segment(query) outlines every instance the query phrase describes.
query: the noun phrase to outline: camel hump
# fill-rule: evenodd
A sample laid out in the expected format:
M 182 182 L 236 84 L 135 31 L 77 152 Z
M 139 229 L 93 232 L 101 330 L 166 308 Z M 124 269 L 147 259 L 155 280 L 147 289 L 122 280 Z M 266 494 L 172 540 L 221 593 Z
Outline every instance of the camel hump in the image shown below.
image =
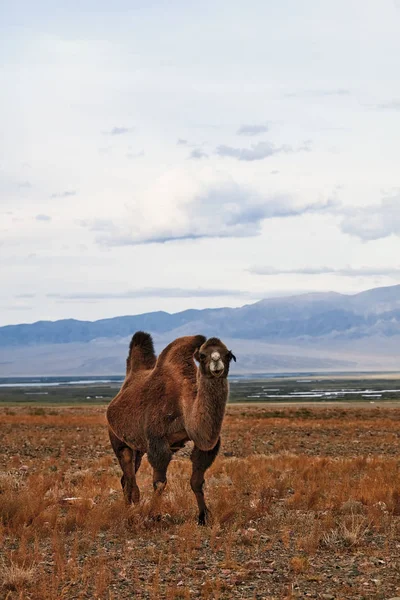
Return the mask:
M 127 375 L 138 370 L 143 370 L 152 369 L 156 362 L 156 357 L 152 338 L 150 334 L 138 330 L 132 337 L 129 348 L 129 352 L 126 363 L 126 369 Z
M 167 364 L 172 365 L 180 371 L 183 376 L 191 378 L 195 377 L 197 368 L 193 360 L 193 355 L 196 349 L 197 349 L 206 341 L 206 337 L 202 335 L 196 335 L 192 336 L 185 336 L 176 339 L 172 342 L 161 352 L 157 361 L 157 368 L 162 367 Z

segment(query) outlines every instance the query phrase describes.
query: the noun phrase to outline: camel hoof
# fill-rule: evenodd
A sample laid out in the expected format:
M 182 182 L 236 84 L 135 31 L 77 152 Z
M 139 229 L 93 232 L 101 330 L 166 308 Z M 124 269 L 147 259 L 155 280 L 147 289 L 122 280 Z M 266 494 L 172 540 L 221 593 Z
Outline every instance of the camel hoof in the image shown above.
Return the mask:
M 211 525 L 212 516 L 209 510 L 205 510 L 200 512 L 198 518 L 198 525 L 201 526 Z
M 124 493 L 124 501 L 126 506 L 128 507 L 132 505 L 132 499 L 129 495 Z

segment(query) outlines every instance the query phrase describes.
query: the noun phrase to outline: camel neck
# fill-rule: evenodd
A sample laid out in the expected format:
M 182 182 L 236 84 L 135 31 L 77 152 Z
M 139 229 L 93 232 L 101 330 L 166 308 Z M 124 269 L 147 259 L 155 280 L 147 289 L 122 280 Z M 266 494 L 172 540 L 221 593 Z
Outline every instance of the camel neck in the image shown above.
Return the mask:
M 211 450 L 217 443 L 220 433 L 229 391 L 229 385 L 226 378 L 218 379 L 199 376 L 198 381 L 198 389 L 196 397 L 194 401 L 188 409 L 189 414 L 186 417 L 186 425 L 188 433 L 198 447 L 202 450 Z

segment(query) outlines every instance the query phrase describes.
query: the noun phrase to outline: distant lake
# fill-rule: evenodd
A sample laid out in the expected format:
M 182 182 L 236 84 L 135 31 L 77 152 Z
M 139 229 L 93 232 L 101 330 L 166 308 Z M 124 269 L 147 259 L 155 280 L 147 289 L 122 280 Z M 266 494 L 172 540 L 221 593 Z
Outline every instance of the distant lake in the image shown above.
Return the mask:
M 124 376 L 107 376 L 103 377 L 99 376 L 94 376 L 82 377 L 82 378 L 70 376 L 71 377 L 34 377 L 0 378 L 0 388 L 31 387 L 51 387 L 75 385 L 112 384 L 117 384 L 121 385 L 124 379 Z
M 361 373 L 266 373 L 257 375 L 231 375 L 230 380 L 230 402 L 272 402 L 291 401 L 296 402 L 307 401 L 330 401 L 357 400 L 372 401 L 400 399 L 400 375 Z M 0 388 L 11 390 L 13 388 L 17 395 L 20 388 L 22 396 L 43 395 L 63 398 L 70 397 L 75 400 L 81 396 L 87 400 L 94 398 L 110 398 L 125 380 L 123 375 L 108 376 L 16 377 L 0 378 Z M 100 390 L 104 385 L 104 393 Z M 3 394 L 10 393 L 3 390 Z
M 72 375 L 68 376 L 24 377 L 6 377 L 0 378 L 0 388 L 14 387 L 52 387 L 74 385 L 109 384 L 117 384 L 121 385 L 124 380 L 124 376 L 120 375 L 106 376 L 84 376 L 81 378 Z M 263 379 L 304 376 L 304 373 L 266 373 L 259 375 L 238 375 L 232 376 L 231 380 Z M 308 377 L 313 374 L 307 374 Z

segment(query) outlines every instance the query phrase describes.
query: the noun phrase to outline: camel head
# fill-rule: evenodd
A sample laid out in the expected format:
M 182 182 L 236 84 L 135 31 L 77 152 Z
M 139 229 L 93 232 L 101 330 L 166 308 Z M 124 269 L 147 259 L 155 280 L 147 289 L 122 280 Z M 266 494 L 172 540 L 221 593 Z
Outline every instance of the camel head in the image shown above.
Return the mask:
M 225 378 L 228 376 L 230 363 L 232 359 L 236 362 L 236 358 L 230 350 L 217 338 L 210 338 L 199 348 L 194 352 L 194 357 L 199 363 L 199 367 L 201 374 L 210 378 Z

